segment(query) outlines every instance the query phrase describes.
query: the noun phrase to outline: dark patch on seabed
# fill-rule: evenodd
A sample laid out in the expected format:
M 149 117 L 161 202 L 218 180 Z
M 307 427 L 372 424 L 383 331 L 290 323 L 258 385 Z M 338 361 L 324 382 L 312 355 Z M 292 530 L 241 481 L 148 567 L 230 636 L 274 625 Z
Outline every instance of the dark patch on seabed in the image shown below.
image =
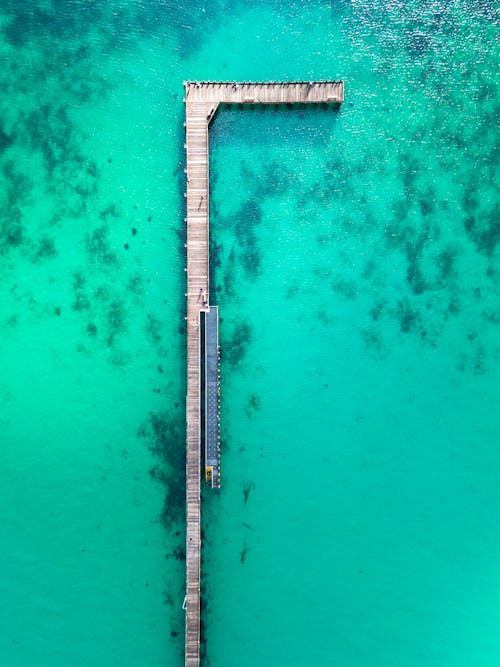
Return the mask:
M 45 259 L 57 257 L 57 253 L 55 241 L 52 237 L 44 236 L 38 240 L 33 251 L 32 258 L 33 263 L 37 263 Z
M 258 242 L 258 236 L 256 230 L 261 221 L 262 217 L 261 209 L 257 199 L 249 199 L 242 204 L 235 215 L 231 216 L 233 223 L 236 221 L 234 228 L 236 238 L 240 247 L 239 258 L 246 275 L 250 279 L 255 280 L 259 274 L 259 270 L 261 258 L 261 253 Z
M 166 11 L 162 2 L 156 7 L 148 3 L 136 3 L 129 5 L 122 2 L 103 3 L 99 0 L 53 0 L 49 3 L 36 1 L 25 5 L 14 0 L 5 0 L 2 8 L 8 20 L 4 28 L 5 37 L 10 44 L 16 47 L 22 47 L 34 43 L 41 43 L 48 49 L 70 49 L 80 60 L 89 58 L 92 48 L 85 42 L 92 34 L 97 24 L 99 28 L 99 39 L 105 52 L 132 45 L 140 38 L 161 33 L 171 26 L 173 6 Z M 95 49 L 96 40 L 91 42 Z
M 157 461 L 150 470 L 151 477 L 165 487 L 165 496 L 164 505 L 161 515 L 161 521 L 165 528 L 170 531 L 174 526 L 178 526 L 183 524 L 185 517 L 185 437 L 184 419 L 177 409 L 175 412 L 150 412 L 149 416 L 139 429 L 137 434 L 138 438 L 145 439 L 149 449 Z
M 183 2 L 169 3 L 167 12 L 162 2 L 152 7 L 148 5 L 146 15 L 137 20 L 146 20 L 146 29 L 153 30 L 161 35 L 162 31 L 174 32 L 177 40 L 176 51 L 182 60 L 190 60 L 197 55 L 210 35 L 217 27 L 221 17 L 232 12 L 237 4 L 234 0 L 214 0 L 207 5 L 203 3 Z
M 157 346 L 161 343 L 162 339 L 162 335 L 163 325 L 162 321 L 158 318 L 154 317 L 152 314 L 148 314 L 146 320 L 146 334 L 153 344 L 153 345 Z
M 110 303 L 107 315 L 108 333 L 108 337 L 107 342 L 108 346 L 112 346 L 117 336 L 125 332 L 127 328 L 125 304 L 120 298 L 113 298 Z
M 365 349 L 375 351 L 379 356 L 383 356 L 384 350 L 384 344 L 380 333 L 373 329 L 365 329 L 361 331 L 361 334 Z
M 255 483 L 251 480 L 249 481 L 245 481 L 243 484 L 242 492 L 243 492 L 244 503 L 246 504 L 248 501 L 250 493 L 255 489 Z
M 151 412 L 138 430 L 137 437 L 145 442 L 156 461 L 149 471 L 151 478 L 162 485 L 166 491 L 162 510 L 159 519 L 175 543 L 165 554 L 165 559 L 182 563 L 186 560 L 185 543 L 185 494 L 186 490 L 185 477 L 185 423 L 180 405 L 177 401 L 171 411 Z M 167 584 L 164 594 L 164 604 L 172 609 L 170 619 L 172 626 L 171 637 L 181 640 L 183 630 L 177 608 L 178 599 L 182 599 L 183 589 L 176 595 L 172 594 L 171 585 Z
M 10 207 L 5 211 L 0 213 L 0 254 L 5 255 L 11 250 L 21 245 L 25 239 L 25 232 L 22 220 L 22 215 L 18 207 Z
M 261 407 L 261 400 L 259 396 L 253 393 L 249 398 L 247 404 L 245 408 L 245 412 L 247 417 L 251 418 L 255 412 L 260 411 Z
M 240 553 L 240 563 L 243 564 L 245 563 L 246 557 L 248 553 L 249 549 L 249 548 L 245 541 L 242 548 L 242 549 Z
M 345 279 L 338 275 L 334 280 L 331 281 L 331 287 L 333 291 L 348 300 L 355 300 L 357 296 L 357 286 L 355 282 L 351 280 Z
M 102 95 L 104 82 L 89 73 L 91 51 L 72 57 L 75 47 L 75 34 L 89 29 L 90 23 L 85 21 L 79 24 L 64 3 L 53 3 L 49 6 L 30 3 L 29 7 L 7 0 L 1 8 L 7 17 L 3 25 L 2 38 L 16 47 L 16 57 L 6 57 L 0 76 L 0 87 L 4 103 L 14 94 L 18 104 L 5 106 L 0 137 L 0 186 L 4 193 L 4 203 L 0 215 L 0 254 L 6 254 L 16 250 L 29 258 L 35 265 L 57 257 L 56 237 L 48 233 L 51 227 L 60 227 L 65 219 L 78 217 L 87 212 L 89 199 L 97 193 L 100 175 L 96 164 L 81 152 L 83 136 L 71 118 L 71 106 L 88 102 L 89 94 L 84 94 L 75 82 L 86 81 L 96 97 Z M 29 226 L 31 221 L 24 221 L 23 204 L 31 204 L 36 185 L 47 193 L 46 201 L 52 207 L 39 223 L 40 229 L 34 238 L 30 238 Z M 54 81 L 59 94 L 54 96 L 54 86 L 40 86 L 40 81 Z M 43 167 L 37 171 L 36 184 L 32 179 L 34 161 Z M 67 42 L 64 38 L 65 29 L 75 21 Z M 83 3 L 73 3 L 76 14 Z M 33 58 L 33 51 L 37 52 L 38 58 Z M 19 153 L 25 156 L 25 160 L 19 158 Z M 54 38 L 47 40 L 49 33 Z
M 234 286 L 236 279 L 236 275 L 235 268 L 236 260 L 234 248 L 232 248 L 227 259 L 225 269 L 224 267 L 223 280 L 224 291 L 227 296 L 232 297 L 236 295 L 236 291 Z
M 0 210 L 0 254 L 5 255 L 12 250 L 21 246 L 27 242 L 26 231 L 20 207 L 28 198 L 32 184 L 30 178 L 26 175 L 18 171 L 13 161 L 8 159 L 2 163 L 2 168 L 0 180 L 0 185 L 4 194 L 5 204 Z
M 0 127 L 0 153 L 1 153 L 12 144 L 13 140 L 11 136 L 5 133 L 5 132 L 1 126 Z
M 261 170 L 254 171 L 248 166 L 246 161 L 242 159 L 241 166 L 242 180 L 245 186 L 246 191 L 252 192 L 252 198 L 261 201 L 270 196 L 277 197 L 281 197 L 288 191 L 296 185 L 299 179 L 295 171 L 291 170 L 281 161 L 274 160 L 265 164 Z
M 464 221 L 464 229 L 475 244 L 479 252 L 491 258 L 500 242 L 500 205 L 496 203 L 491 209 L 485 212 L 467 216 Z
M 116 268 L 118 264 L 118 259 L 116 254 L 111 248 L 108 238 L 108 225 L 101 225 L 86 236 L 86 250 L 90 262 L 98 266 L 102 270 L 112 270 Z
M 231 337 L 222 341 L 221 348 L 221 357 L 233 367 L 238 366 L 244 359 L 248 351 L 248 347 L 252 341 L 253 337 L 251 325 L 246 320 L 235 324 Z

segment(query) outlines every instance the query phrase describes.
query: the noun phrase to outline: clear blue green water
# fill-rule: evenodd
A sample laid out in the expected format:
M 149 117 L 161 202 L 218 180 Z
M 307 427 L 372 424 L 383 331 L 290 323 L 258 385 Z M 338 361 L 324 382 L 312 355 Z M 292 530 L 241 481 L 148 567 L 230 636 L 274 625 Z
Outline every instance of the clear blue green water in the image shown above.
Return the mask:
M 223 476 L 221 493 L 204 492 L 203 589 L 203 664 L 215 667 L 270 665 L 345 667 L 494 667 L 500 663 L 500 418 L 498 409 L 500 296 L 497 128 L 497 15 L 491 2 L 198 2 L 38 1 L 26 4 L 5 0 L 0 15 L 0 282 L 0 454 L 2 523 L 0 660 L 5 667 L 169 666 L 183 665 L 184 529 L 184 174 L 182 81 L 186 79 L 262 80 L 344 78 L 347 98 L 341 110 L 224 110 L 211 127 L 212 298 L 221 310 Z

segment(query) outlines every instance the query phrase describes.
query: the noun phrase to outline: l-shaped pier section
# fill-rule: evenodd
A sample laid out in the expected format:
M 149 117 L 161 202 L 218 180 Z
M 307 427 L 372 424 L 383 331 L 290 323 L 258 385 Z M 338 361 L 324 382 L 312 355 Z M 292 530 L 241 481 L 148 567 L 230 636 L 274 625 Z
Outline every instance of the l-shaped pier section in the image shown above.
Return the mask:
M 186 584 L 185 667 L 198 667 L 200 663 L 200 592 L 201 522 L 200 487 L 201 469 L 201 313 L 210 314 L 209 293 L 209 153 L 208 130 L 210 122 L 220 104 L 236 105 L 287 104 L 324 104 L 338 105 L 344 101 L 344 81 L 250 82 L 235 82 L 189 81 L 184 83 L 185 91 L 186 168 L 187 182 L 186 195 L 187 255 L 187 379 L 186 414 L 187 442 L 186 479 L 187 524 L 186 545 Z

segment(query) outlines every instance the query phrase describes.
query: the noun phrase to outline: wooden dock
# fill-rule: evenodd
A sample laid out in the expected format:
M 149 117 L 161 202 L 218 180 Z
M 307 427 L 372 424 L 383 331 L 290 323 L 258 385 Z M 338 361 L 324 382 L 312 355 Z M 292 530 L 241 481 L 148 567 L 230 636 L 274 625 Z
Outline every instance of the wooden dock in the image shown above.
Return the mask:
M 209 299 L 209 182 L 208 129 L 219 104 L 257 105 L 262 104 L 341 104 L 344 98 L 344 86 L 342 81 L 278 82 L 190 82 L 185 82 L 186 173 L 187 177 L 186 199 L 187 217 L 187 386 L 186 409 L 187 445 L 186 472 L 187 532 L 186 536 L 185 667 L 198 667 L 200 662 L 200 594 L 201 520 L 200 488 L 201 468 L 201 371 L 200 322 L 201 312 L 208 311 Z

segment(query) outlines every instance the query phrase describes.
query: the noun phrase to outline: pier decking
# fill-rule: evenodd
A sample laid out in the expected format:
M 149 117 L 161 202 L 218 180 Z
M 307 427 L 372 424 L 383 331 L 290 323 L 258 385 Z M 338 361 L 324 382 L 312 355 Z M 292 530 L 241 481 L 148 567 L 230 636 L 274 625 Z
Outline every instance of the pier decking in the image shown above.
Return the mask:
M 208 323 L 212 309 L 209 305 L 209 185 L 208 126 L 220 104 L 258 105 L 263 104 L 341 104 L 344 98 L 344 85 L 341 81 L 277 82 L 185 82 L 186 173 L 187 177 L 186 199 L 187 251 L 187 367 L 186 425 L 187 433 L 186 484 L 187 521 L 186 544 L 186 590 L 185 667 L 198 667 L 200 643 L 200 591 L 201 521 L 200 487 L 201 467 L 201 353 L 200 324 L 201 312 L 206 313 Z

